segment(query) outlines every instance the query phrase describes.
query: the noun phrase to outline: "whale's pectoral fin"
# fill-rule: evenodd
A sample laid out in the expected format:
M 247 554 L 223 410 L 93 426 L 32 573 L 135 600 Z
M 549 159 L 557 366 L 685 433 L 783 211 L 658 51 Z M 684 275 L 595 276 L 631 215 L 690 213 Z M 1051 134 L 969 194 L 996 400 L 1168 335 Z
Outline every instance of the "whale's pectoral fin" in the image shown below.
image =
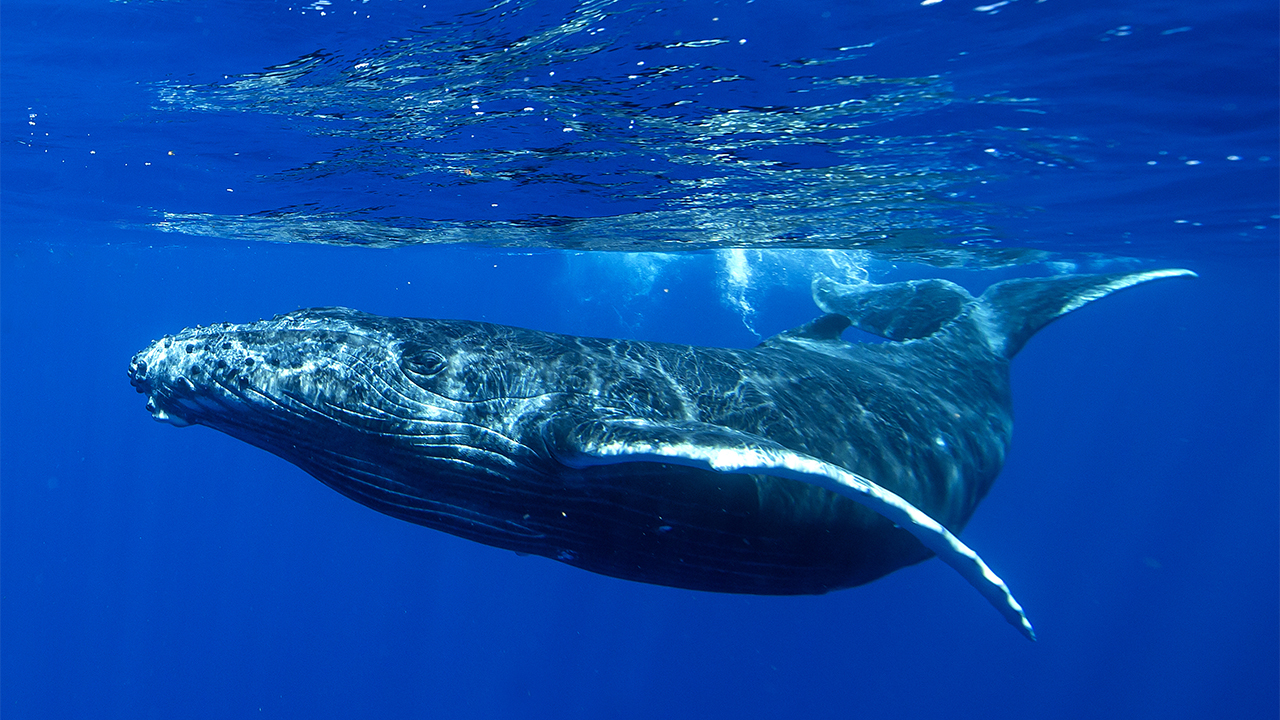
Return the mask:
M 939 523 L 896 494 L 863 477 L 828 462 L 786 448 L 767 439 L 715 425 L 693 422 L 670 422 L 633 418 L 625 419 L 558 421 L 547 432 L 548 444 L 559 461 L 574 468 L 634 462 L 650 462 L 680 465 L 718 472 L 769 475 L 812 484 L 850 498 L 884 516 L 906 530 L 971 583 L 1013 625 L 1029 639 L 1035 640 L 1033 629 L 1008 587 L 975 553 Z
M 1087 304 L 1123 289 L 1156 280 L 1178 277 L 1197 277 L 1191 270 L 1174 268 L 1128 273 L 1096 275 L 1065 275 L 1042 278 L 1022 278 L 1004 281 L 989 287 L 979 300 L 986 309 L 985 323 L 991 336 L 997 340 L 997 349 L 1011 359 L 1036 332 L 1054 320 Z
M 993 350 L 1011 359 L 1036 332 L 1055 319 L 1119 290 L 1155 280 L 1176 277 L 1195 277 L 1195 273 L 1184 269 L 1162 269 L 1140 272 L 1099 275 L 1067 275 L 1007 280 L 990 286 L 982 296 L 976 299 L 962 287 L 947 280 L 931 279 L 882 284 L 870 283 L 842 284 L 820 275 L 814 278 L 812 288 L 814 301 L 828 316 L 778 336 L 830 340 L 833 329 L 837 335 L 845 329 L 833 316 L 844 316 L 853 327 L 894 341 L 904 341 L 929 337 L 951 322 L 967 314 L 974 316 L 986 331 Z

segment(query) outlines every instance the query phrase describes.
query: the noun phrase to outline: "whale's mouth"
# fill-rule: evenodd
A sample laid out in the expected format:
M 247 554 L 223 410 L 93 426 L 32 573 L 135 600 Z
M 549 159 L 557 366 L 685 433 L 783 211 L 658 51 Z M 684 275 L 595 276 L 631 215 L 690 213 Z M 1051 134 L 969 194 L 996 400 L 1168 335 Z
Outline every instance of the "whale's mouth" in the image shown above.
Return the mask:
M 135 355 L 131 360 L 128 372 L 131 384 L 137 392 L 147 396 L 146 408 L 155 420 L 178 427 L 185 427 L 194 423 L 174 413 L 162 406 L 160 393 L 156 392 L 148 372 L 149 367 L 146 361 L 139 355 Z M 194 385 L 187 377 L 179 377 L 176 381 L 178 387 L 182 387 L 194 393 L 195 389 Z
M 153 419 L 157 421 L 172 425 L 176 427 L 186 427 L 194 424 L 176 415 L 171 414 L 162 408 L 157 407 L 153 399 L 148 398 L 147 408 L 152 414 Z

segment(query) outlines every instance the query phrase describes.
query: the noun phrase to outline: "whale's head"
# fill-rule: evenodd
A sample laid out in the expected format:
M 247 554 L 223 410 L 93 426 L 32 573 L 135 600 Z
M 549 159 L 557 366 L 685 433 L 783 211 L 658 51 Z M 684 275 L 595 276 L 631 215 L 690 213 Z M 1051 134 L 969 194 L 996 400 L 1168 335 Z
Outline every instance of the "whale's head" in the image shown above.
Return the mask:
M 155 342 L 133 357 L 128 374 L 136 390 L 148 396 L 148 409 L 157 420 L 180 426 L 202 424 L 224 430 L 228 423 L 248 425 L 290 425 L 292 417 L 300 420 L 327 417 L 338 423 L 353 423 L 373 431 L 391 417 L 415 374 L 434 375 L 443 369 L 444 358 L 378 326 L 378 318 L 343 309 L 303 310 L 258 322 L 237 325 L 229 323 L 190 328 Z
M 128 374 L 137 391 L 147 396 L 147 408 L 157 420 L 180 426 L 202 424 L 263 448 L 301 466 L 332 485 L 346 483 L 332 476 L 381 475 L 367 480 L 385 485 L 387 468 L 406 473 L 409 463 L 394 463 L 396 455 L 413 456 L 416 472 L 442 476 L 505 471 L 535 452 L 521 442 L 518 424 L 551 396 L 532 388 L 514 388 L 511 376 L 493 357 L 490 339 L 471 322 L 385 318 L 340 308 L 302 310 L 259 322 L 190 328 L 157 341 L 133 357 Z

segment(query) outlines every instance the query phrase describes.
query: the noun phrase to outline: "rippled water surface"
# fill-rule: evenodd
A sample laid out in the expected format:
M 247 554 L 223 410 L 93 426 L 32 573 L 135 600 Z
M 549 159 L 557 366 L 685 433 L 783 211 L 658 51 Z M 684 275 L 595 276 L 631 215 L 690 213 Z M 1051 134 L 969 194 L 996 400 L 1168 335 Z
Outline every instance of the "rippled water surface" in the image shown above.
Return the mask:
M 941 264 L 993 265 L 1042 259 L 1046 254 L 1164 255 L 1188 240 L 1228 245 L 1233 253 L 1268 252 L 1275 225 L 1274 81 L 1268 62 L 1270 8 L 1246 2 L 1200 8 L 1153 2 L 1123 11 L 1025 0 L 973 8 L 960 3 L 663 3 L 603 0 L 589 2 L 391 3 L 339 1 L 328 3 L 139 3 L 12 7 L 6 26 L 81 29 L 86 63 L 62 55 L 60 47 L 24 42 L 10 57 L 46 68 L 45 85 L 8 65 L 10 94 L 27 112 L 10 102 L 6 177 L 35 177 L 38 184 L 6 183 L 6 192 L 31 213 L 50 211 L 41 179 L 113 221 L 191 235 L 372 246 L 470 242 L 505 247 L 661 251 L 716 248 L 859 248 Z M 103 192 L 105 176 L 121 182 Z

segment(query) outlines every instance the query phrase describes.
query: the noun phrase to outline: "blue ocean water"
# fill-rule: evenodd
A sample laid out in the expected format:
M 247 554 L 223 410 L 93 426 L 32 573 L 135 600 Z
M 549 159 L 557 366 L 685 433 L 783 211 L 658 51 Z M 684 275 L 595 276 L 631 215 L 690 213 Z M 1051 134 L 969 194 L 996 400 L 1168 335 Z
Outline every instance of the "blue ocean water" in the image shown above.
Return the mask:
M 1275 717 L 1280 706 L 1280 394 L 1277 12 L 1274 2 L 994 3 L 541 0 L 534 2 L 4 2 L 0 7 L 0 705 L 4 718 L 321 717 Z M 155 424 L 124 376 L 130 356 L 155 338 L 193 324 L 248 321 L 301 307 L 339 304 L 385 315 L 466 318 L 575 334 L 739 347 L 815 318 L 809 279 L 947 277 L 975 291 L 1009 276 L 1186 266 L 1201 275 L 1123 292 L 1062 319 L 1035 337 L 1013 363 L 1015 441 L 1002 475 L 963 534 L 1018 594 L 1041 638 L 1028 644 L 937 559 L 858 588 L 812 597 L 727 596 L 634 584 L 482 546 L 382 516 L 342 498 L 284 461 L 207 429 Z

